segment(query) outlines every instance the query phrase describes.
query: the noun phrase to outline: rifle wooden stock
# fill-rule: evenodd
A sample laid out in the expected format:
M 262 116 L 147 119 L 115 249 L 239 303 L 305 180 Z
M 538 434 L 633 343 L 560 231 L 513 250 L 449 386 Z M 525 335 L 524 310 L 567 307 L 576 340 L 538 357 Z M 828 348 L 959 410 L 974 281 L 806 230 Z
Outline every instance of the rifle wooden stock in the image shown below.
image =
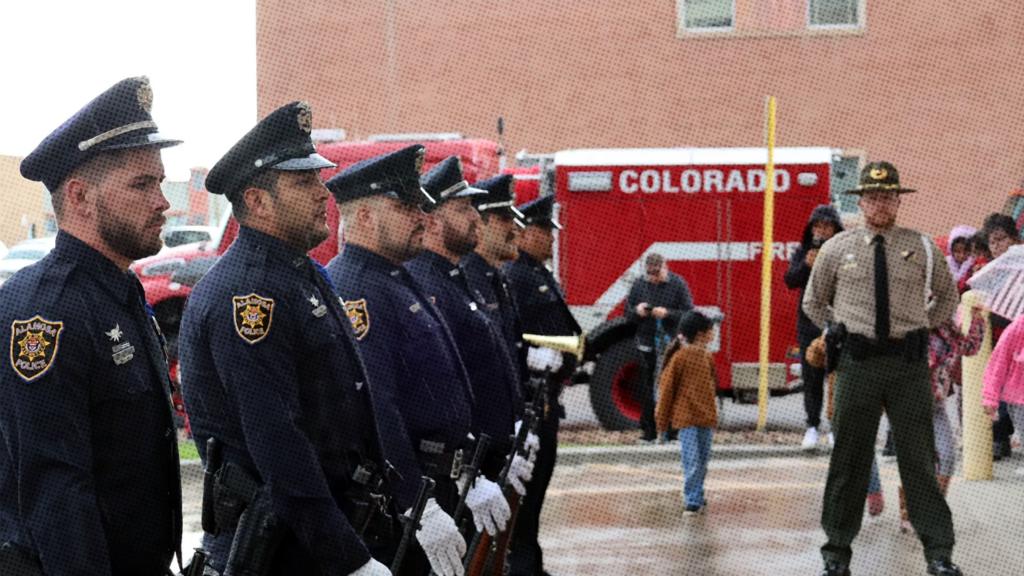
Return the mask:
M 513 444 L 512 449 L 499 477 L 498 483 L 507 499 L 512 514 L 505 531 L 494 537 L 484 531 L 478 532 L 469 548 L 464 565 L 467 576 L 504 576 L 507 553 L 514 530 L 514 526 L 523 498 L 517 494 L 508 479 L 512 462 L 517 454 L 528 458 L 528 450 L 526 446 L 527 435 L 536 429 L 546 401 L 548 372 L 544 378 L 539 380 L 535 396 L 530 406 L 526 408 L 522 424 Z

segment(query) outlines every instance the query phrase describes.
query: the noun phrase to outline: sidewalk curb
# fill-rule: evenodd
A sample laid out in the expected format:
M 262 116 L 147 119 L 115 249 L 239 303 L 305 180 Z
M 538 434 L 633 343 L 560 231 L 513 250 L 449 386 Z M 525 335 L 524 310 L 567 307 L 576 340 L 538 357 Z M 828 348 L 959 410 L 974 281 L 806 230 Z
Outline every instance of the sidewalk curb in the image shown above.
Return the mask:
M 639 465 L 678 461 L 680 457 L 679 447 L 674 443 L 664 445 L 644 446 L 573 447 L 558 449 L 558 466 L 580 466 L 593 463 Z M 828 450 L 820 448 L 812 452 L 805 451 L 799 446 L 788 446 L 746 444 L 742 445 L 712 445 L 712 458 L 732 460 L 758 458 L 810 458 L 827 454 Z

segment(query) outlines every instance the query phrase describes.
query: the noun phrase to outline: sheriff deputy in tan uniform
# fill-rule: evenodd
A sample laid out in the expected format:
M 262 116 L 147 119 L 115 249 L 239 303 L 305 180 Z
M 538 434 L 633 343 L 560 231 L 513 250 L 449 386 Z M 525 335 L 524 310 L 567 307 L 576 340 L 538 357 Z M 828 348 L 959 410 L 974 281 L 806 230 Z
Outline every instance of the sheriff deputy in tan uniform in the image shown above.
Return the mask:
M 928 359 L 928 330 L 953 316 L 958 303 L 957 289 L 940 250 L 929 237 L 895 224 L 902 194 L 915 191 L 901 188 L 896 168 L 887 162 L 868 163 L 861 174 L 859 187 L 846 193 L 860 195 L 859 204 L 867 227 L 839 234 L 821 247 L 803 301 L 804 311 L 820 328 L 831 322 L 846 336 L 840 338 L 833 426 L 836 440 L 830 464 L 823 505 L 822 524 L 829 541 L 821 550 L 826 566 L 821 576 L 850 576 L 851 544 L 860 529 L 879 421 L 883 406 L 894 431 L 900 474 L 906 490 L 909 517 L 924 546 L 928 575 L 962 576 L 961 570 L 950 561 L 954 538 L 952 518 L 935 476 L 931 386 Z

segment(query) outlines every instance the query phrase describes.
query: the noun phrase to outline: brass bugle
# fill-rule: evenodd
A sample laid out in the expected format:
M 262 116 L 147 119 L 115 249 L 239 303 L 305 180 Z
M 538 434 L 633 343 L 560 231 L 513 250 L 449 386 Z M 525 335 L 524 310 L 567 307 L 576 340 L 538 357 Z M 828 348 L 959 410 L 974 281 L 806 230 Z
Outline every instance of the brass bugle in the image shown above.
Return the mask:
M 532 334 L 523 334 L 523 340 L 535 346 L 551 348 L 563 352 L 574 354 L 578 360 L 582 360 L 585 349 L 585 335 L 563 336 L 548 336 Z

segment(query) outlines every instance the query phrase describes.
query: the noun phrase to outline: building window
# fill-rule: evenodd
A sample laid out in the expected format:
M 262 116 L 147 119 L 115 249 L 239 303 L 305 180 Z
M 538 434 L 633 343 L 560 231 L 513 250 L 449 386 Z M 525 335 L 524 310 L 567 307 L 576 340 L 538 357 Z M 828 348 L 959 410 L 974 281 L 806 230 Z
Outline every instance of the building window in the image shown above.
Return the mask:
M 854 27 L 859 25 L 860 7 L 861 0 L 808 0 L 808 23 L 810 27 Z
M 844 193 L 848 190 L 854 189 L 858 186 L 861 161 L 860 155 L 837 155 L 832 158 L 831 185 L 831 193 L 833 204 L 837 206 L 842 214 L 854 214 L 860 212 L 857 203 L 859 196 Z
M 729 30 L 734 28 L 735 12 L 735 0 L 682 0 L 684 28 L 689 31 L 718 30 Z

